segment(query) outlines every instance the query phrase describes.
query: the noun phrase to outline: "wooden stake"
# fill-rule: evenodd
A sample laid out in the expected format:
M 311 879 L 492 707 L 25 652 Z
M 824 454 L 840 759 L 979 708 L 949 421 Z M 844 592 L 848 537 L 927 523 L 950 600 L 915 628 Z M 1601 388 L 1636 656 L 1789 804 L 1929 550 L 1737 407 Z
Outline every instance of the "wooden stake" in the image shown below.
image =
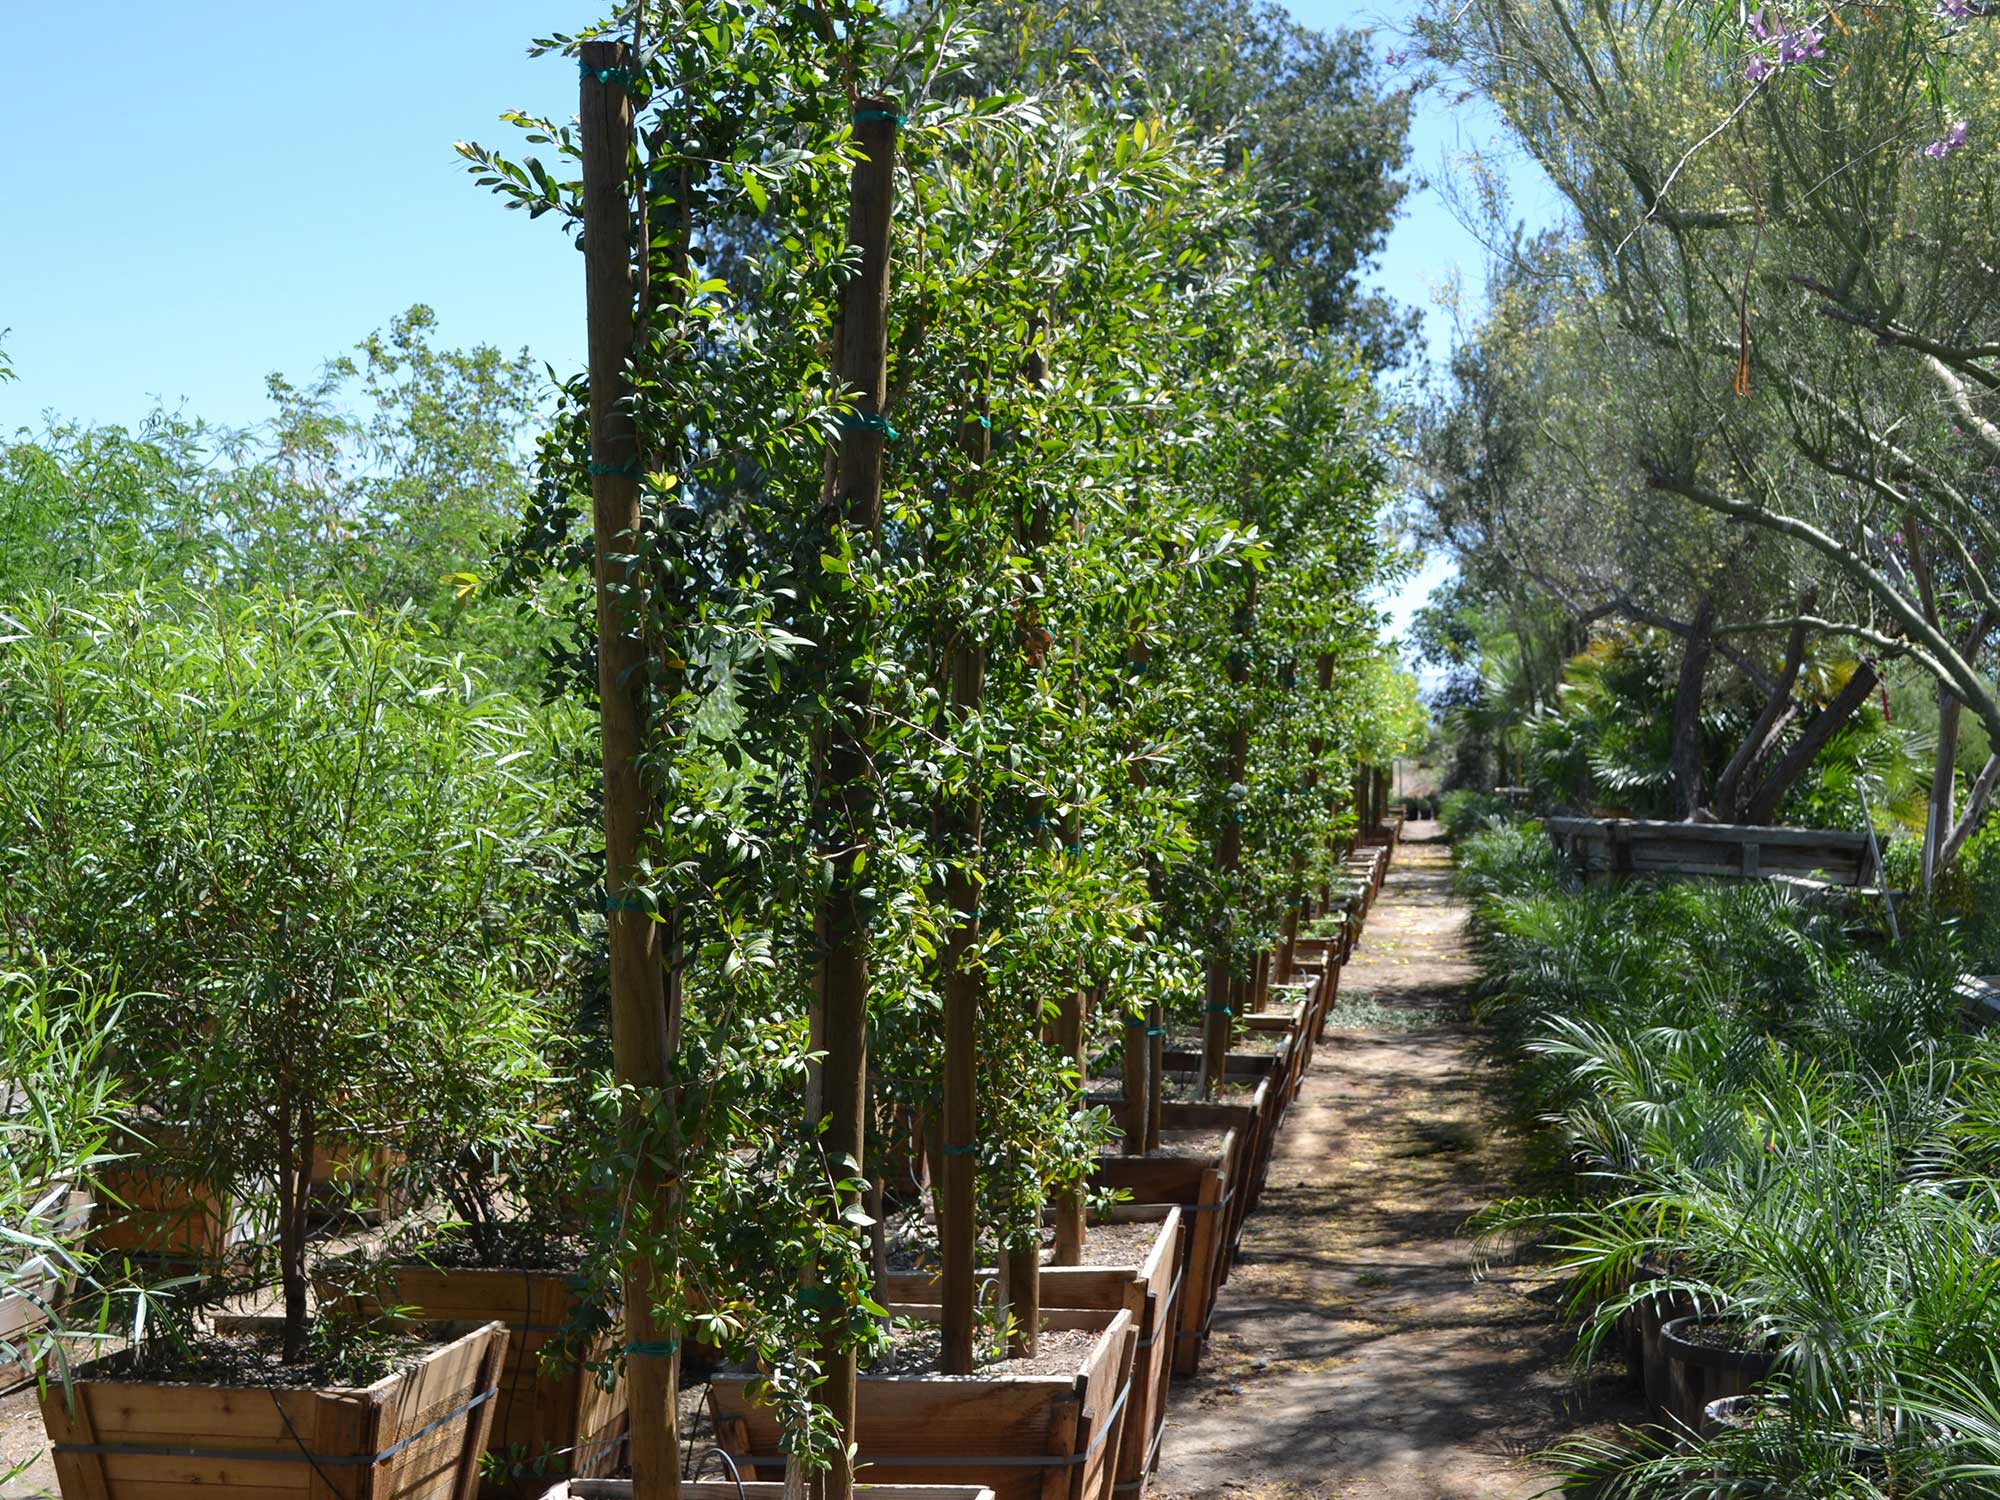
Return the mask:
M 641 523 L 638 434 L 628 404 L 627 371 L 636 339 L 634 275 L 630 248 L 632 112 L 625 78 L 630 58 L 623 42 L 585 43 L 579 113 L 582 159 L 598 654 L 604 783 L 603 796 L 614 1068 L 621 1083 L 643 1090 L 670 1090 L 669 1016 L 660 926 L 630 892 L 653 809 L 638 772 L 646 729 L 645 584 L 638 566 L 613 559 L 637 554 Z M 625 1370 L 635 1500 L 673 1500 L 680 1495 L 674 1330 L 656 1325 L 654 1309 L 661 1265 L 643 1248 L 623 1268 L 623 1309 L 628 1347 Z M 679 1207 L 676 1192 L 645 1164 L 633 1188 L 640 1234 L 651 1245 L 669 1241 Z
M 821 1137 L 832 1172 L 858 1181 L 865 1161 L 869 918 L 864 892 L 871 878 L 863 859 L 873 845 L 874 798 L 868 752 L 875 706 L 866 679 L 849 677 L 829 689 L 831 712 L 814 789 L 813 823 L 820 857 L 828 869 L 814 915 L 820 950 L 817 971 L 825 1054 L 822 1076 L 827 1123 Z M 843 433 L 836 468 L 835 525 L 845 531 L 857 555 L 879 549 L 883 490 L 890 256 L 899 114 L 892 100 L 865 97 L 856 103 L 854 130 L 860 154 L 852 170 L 847 242 L 860 251 L 858 271 L 842 290 L 840 377 L 857 410 Z M 856 1441 L 856 1360 L 845 1306 L 828 1311 L 823 1326 L 823 1382 L 817 1398 L 831 1414 L 846 1446 Z M 826 657 L 845 671 L 867 622 L 839 591 L 827 592 Z M 835 1455 L 824 1486 L 828 1500 L 850 1500 L 855 1478 L 845 1445 Z M 838 1194 L 843 1212 L 859 1204 L 850 1188 Z

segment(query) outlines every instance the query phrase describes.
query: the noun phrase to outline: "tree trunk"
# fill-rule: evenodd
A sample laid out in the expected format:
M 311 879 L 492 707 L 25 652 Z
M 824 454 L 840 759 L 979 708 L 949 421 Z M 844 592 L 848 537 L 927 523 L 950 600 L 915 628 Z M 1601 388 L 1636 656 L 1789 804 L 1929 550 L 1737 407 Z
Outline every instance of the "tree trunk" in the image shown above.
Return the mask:
M 1941 848 L 1938 861 L 1940 870 L 1948 870 L 1956 859 L 1965 842 L 1979 827 L 1991 802 L 1996 785 L 2000 783 L 2000 753 L 1990 756 L 1969 790 L 1964 809 Z
M 1135 1153 L 1144 1150 L 1148 1101 L 1148 1043 L 1145 1016 L 1137 1011 L 1125 1014 L 1121 1045 L 1121 1074 L 1123 1106 L 1120 1112 L 1125 1151 Z
M 1926 827 L 1921 856 L 1921 873 L 1925 892 L 1931 891 L 1936 876 L 1942 868 L 1940 857 L 1955 821 L 1955 770 L 1962 715 L 1962 701 L 1945 686 L 1938 689 L 1939 725 Z
M 1808 630 L 1802 619 L 1791 628 L 1780 676 L 1768 695 L 1760 715 L 1731 758 L 1717 782 L 1713 806 L 1725 821 L 1740 821 L 1742 788 L 1752 783 L 1796 711 L 1791 696 L 1803 664 Z M 1808 588 L 1800 598 L 1797 613 L 1802 617 L 1812 611 L 1817 598 L 1817 590 Z
M 1018 1238 L 1010 1239 L 1003 1251 L 1008 1313 L 1011 1319 L 1006 1351 L 1013 1357 L 1032 1357 L 1038 1352 L 1041 1314 L 1040 1285 L 1041 1253 L 1039 1226 L 1022 1224 L 1016 1231 Z M 1030 1170 L 1028 1163 L 1016 1156 L 1010 1164 L 1017 1177 L 1024 1177 Z
M 1785 794 L 1810 767 L 1814 759 L 1834 733 L 1847 722 L 1865 701 L 1880 680 L 1873 663 L 1865 661 L 1858 663 L 1846 686 L 1811 718 L 1749 802 L 1745 816 L 1751 824 L 1768 824 L 1775 816 Z
M 980 929 L 976 867 L 982 839 L 983 803 L 977 790 L 946 797 L 939 821 L 947 867 L 946 893 L 952 917 L 944 954 L 944 1046 L 942 1178 L 940 1201 L 942 1368 L 946 1375 L 970 1375 L 975 1367 L 977 1102 L 976 1095 L 976 1037 L 984 974 L 976 959 Z M 953 622 L 959 636 L 946 652 L 946 695 L 955 723 L 978 711 L 983 700 L 985 649 L 964 634 L 964 622 Z M 961 425 L 960 444 L 976 468 L 966 485 L 968 497 L 979 482 L 976 471 L 990 456 L 990 430 L 981 421 L 969 420 Z
M 1672 766 L 1676 795 L 1676 811 L 1682 819 L 1695 819 L 1703 805 L 1703 776 L 1702 715 L 1704 682 L 1713 644 L 1712 632 L 1714 613 L 1712 598 L 1704 594 L 1698 602 L 1684 652 L 1674 704 Z

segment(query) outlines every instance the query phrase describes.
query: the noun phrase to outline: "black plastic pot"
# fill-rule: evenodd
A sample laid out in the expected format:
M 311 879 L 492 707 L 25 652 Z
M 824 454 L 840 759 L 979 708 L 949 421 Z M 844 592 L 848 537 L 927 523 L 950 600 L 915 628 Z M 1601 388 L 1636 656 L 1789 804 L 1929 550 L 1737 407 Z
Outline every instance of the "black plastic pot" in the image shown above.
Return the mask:
M 1667 1323 L 1692 1314 L 1696 1309 L 1691 1295 L 1680 1291 L 1660 1291 L 1636 1301 L 1629 1311 L 1627 1340 L 1649 1410 L 1657 1418 L 1663 1418 L 1669 1407 L 1672 1392 L 1668 1360 L 1662 1342 L 1662 1330 Z M 1636 1276 L 1641 1283 L 1665 1279 L 1669 1273 L 1658 1266 L 1641 1265 Z
M 1674 1319 L 1661 1327 L 1660 1342 L 1667 1369 L 1668 1398 L 1664 1405 L 1665 1412 L 1690 1431 L 1701 1432 L 1711 1404 L 1752 1393 L 1775 1367 L 1776 1357 L 1773 1351 L 1746 1345 L 1740 1338 L 1723 1345 L 1698 1336 L 1703 1329 L 1741 1330 L 1741 1324 L 1731 1319 L 1687 1316 Z

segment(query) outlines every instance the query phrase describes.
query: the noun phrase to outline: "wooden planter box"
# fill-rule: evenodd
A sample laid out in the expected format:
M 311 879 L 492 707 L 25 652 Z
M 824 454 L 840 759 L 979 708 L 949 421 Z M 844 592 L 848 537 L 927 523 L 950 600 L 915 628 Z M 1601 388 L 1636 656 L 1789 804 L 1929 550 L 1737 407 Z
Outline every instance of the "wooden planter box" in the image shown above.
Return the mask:
M 1705 824 L 1651 820 L 1551 818 L 1543 825 L 1556 848 L 1592 879 L 1651 876 L 1757 879 L 1783 877 L 1862 889 L 1876 883 L 1877 874 L 1867 833 L 1729 824 Z
M 1044 1328 L 1093 1328 L 1099 1335 L 1074 1374 L 912 1378 L 861 1376 L 857 1382 L 856 1461 L 874 1479 L 936 1484 L 973 1482 L 991 1490 L 995 1500 L 1111 1500 L 1125 1410 L 1130 1401 L 1136 1332 L 1132 1315 L 1122 1308 L 1114 1312 L 1044 1309 Z M 775 1412 L 747 1399 L 748 1376 L 720 1374 L 711 1380 L 709 1397 L 720 1448 L 737 1461 L 744 1478 L 782 1479 L 785 1466 Z M 891 1308 L 902 1315 L 935 1315 L 935 1308 Z
M 1295 1098 L 1315 1055 L 1338 989 L 1339 964 L 1329 970 L 1317 955 L 1309 964 L 1294 960 L 1294 978 L 1287 983 L 1273 986 L 1273 997 L 1281 1006 L 1294 997 L 1306 1007 L 1306 1017 L 1301 1032 L 1302 1054 L 1296 1071 L 1293 1092 Z
M 1243 1031 L 1266 1038 L 1276 1034 L 1289 1040 L 1280 1082 L 1279 1111 L 1286 1109 L 1296 1094 L 1303 1075 L 1310 1048 L 1310 1014 L 1307 1001 L 1302 999 L 1286 1009 L 1255 1012 L 1240 1019 Z
M 503 1323 L 510 1335 L 485 1449 L 516 1475 L 482 1480 L 481 1493 L 489 1498 L 537 1493 L 555 1476 L 604 1477 L 623 1466 L 627 1418 L 625 1387 L 604 1388 L 586 1365 L 609 1354 L 618 1336 L 608 1330 L 582 1352 L 582 1358 L 553 1371 L 544 1369 L 540 1356 L 577 1307 L 577 1294 L 568 1277 L 552 1271 L 494 1268 L 438 1268 L 420 1263 L 386 1267 L 384 1291 L 397 1307 L 413 1308 L 422 1319 Z
M 1961 974 L 1953 990 L 1961 1005 L 1961 1011 L 1968 1025 L 1975 1029 L 1983 1029 L 2000 1021 L 2000 975 L 1983 975 Z
M 1259 1081 L 1248 1100 L 1225 1102 L 1186 1101 L 1163 1104 L 1163 1124 L 1167 1129 L 1227 1130 L 1235 1141 L 1235 1154 L 1229 1163 L 1230 1181 L 1236 1187 L 1224 1212 L 1219 1261 L 1214 1275 L 1217 1287 L 1226 1282 L 1232 1268 L 1244 1221 L 1258 1194 L 1261 1173 L 1268 1158 L 1269 1140 L 1273 1131 L 1271 1102 L 1275 1093 L 1270 1079 Z
M 858 1500 L 879 1496 L 879 1500 L 994 1500 L 993 1491 L 982 1486 L 960 1485 L 878 1485 L 862 1483 L 855 1485 Z M 684 1481 L 680 1492 L 684 1500 L 783 1500 L 784 1485 L 780 1482 Z M 631 1500 L 632 1481 L 628 1479 L 578 1479 L 561 1483 L 547 1490 L 539 1500 Z
M 1355 850 L 1347 857 L 1346 867 L 1362 887 L 1362 909 L 1364 917 L 1381 889 L 1388 868 L 1388 851 L 1386 847 L 1379 846 Z
M 505 1326 L 491 1322 L 481 1327 L 440 1330 L 452 1338 L 411 1367 L 364 1388 L 294 1389 L 225 1388 L 94 1378 L 87 1366 L 68 1389 L 53 1381 L 41 1392 L 41 1407 L 64 1500 L 264 1500 L 296 1494 L 303 1500 L 469 1500 L 473 1498 L 507 1342 Z
M 1296 1044 L 1287 1039 L 1270 1050 L 1234 1050 L 1224 1058 L 1224 1079 L 1231 1084 L 1250 1085 L 1259 1114 L 1254 1139 L 1242 1144 L 1245 1158 L 1242 1169 L 1232 1180 L 1249 1185 L 1252 1172 L 1262 1172 L 1289 1105 L 1284 1083 L 1290 1072 Z M 1163 1066 L 1170 1072 L 1186 1071 L 1191 1077 L 1199 1075 L 1200 1055 L 1197 1051 L 1176 1049 L 1165 1052 Z M 1262 1093 L 1262 1085 L 1269 1083 L 1269 1094 Z M 1249 1101 L 1238 1100 L 1220 1102 L 1239 1104 Z
M 1134 1204 L 1179 1206 L 1183 1211 L 1181 1264 L 1176 1277 L 1180 1287 L 1173 1339 L 1173 1373 L 1184 1376 L 1196 1373 L 1226 1261 L 1228 1215 L 1235 1197 L 1230 1165 L 1238 1153 L 1233 1131 L 1215 1154 L 1207 1156 L 1125 1155 L 1098 1157 L 1092 1172 L 1092 1187 L 1127 1190 Z
M 1108 1214 L 1112 1222 L 1156 1222 L 1161 1226 L 1151 1246 L 1136 1265 L 1089 1264 L 1072 1267 L 1044 1266 L 1039 1283 L 1043 1308 L 1125 1310 L 1133 1315 L 1136 1332 L 1132 1388 L 1124 1414 L 1112 1493 L 1122 1498 L 1142 1495 L 1147 1476 L 1156 1465 L 1165 1426 L 1178 1307 L 1183 1288 L 1182 1209 L 1160 1205 L 1116 1205 Z M 937 1280 L 930 1272 L 893 1273 L 879 1296 L 898 1303 L 927 1303 L 935 1301 Z M 1086 1239 L 1084 1254 L 1091 1255 L 1090 1241 Z M 981 1278 L 998 1274 L 984 1269 Z
M 263 1217 L 246 1205 L 233 1203 L 206 1183 L 189 1182 L 170 1169 L 133 1162 L 116 1162 L 105 1167 L 99 1176 L 105 1200 L 97 1205 L 91 1236 L 92 1247 L 100 1253 L 146 1256 L 176 1265 L 213 1266 L 227 1260 L 236 1248 L 270 1238 L 270 1228 Z

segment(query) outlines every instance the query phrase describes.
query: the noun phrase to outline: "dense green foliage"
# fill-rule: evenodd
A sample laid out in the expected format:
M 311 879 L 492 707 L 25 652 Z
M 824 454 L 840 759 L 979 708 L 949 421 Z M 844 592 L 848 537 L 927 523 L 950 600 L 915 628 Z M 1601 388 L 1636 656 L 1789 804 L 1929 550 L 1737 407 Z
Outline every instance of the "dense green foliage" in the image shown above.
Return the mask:
M 1779 709 L 1778 742 L 1805 740 L 1822 709 L 1849 715 L 1857 702 L 1822 699 L 1816 685 L 1857 669 L 1931 701 L 1904 723 L 1921 729 L 1908 776 L 1888 775 L 1874 798 L 1922 836 L 1919 882 L 1931 885 L 1980 823 L 2000 768 L 1967 730 L 1998 724 L 1987 648 L 1996 617 L 1990 597 L 1994 256 L 1990 251 L 1994 74 L 1982 58 L 1987 14 L 1963 5 L 1713 7 L 1643 3 L 1593 8 L 1506 2 L 1432 8 L 1419 28 L 1434 65 L 1489 100 L 1561 201 L 1556 221 L 1535 237 L 1516 233 L 1498 180 L 1478 169 L 1495 252 L 1492 305 L 1455 354 L 1449 383 L 1427 425 L 1426 525 L 1462 562 L 1459 592 L 1444 611 L 1465 629 L 1433 636 L 1463 661 L 1489 654 L 1494 670 L 1459 684 L 1468 705 L 1559 707 L 1551 664 L 1573 657 L 1594 630 L 1649 628 L 1685 692 L 1706 698 L 1672 715 L 1672 813 L 1755 820 L 1776 816 L 1783 799 L 1758 795 L 1694 743 L 1727 714 Z M 1662 783 L 1664 760 L 1652 743 L 1624 766 Z M 1822 817 L 1841 800 L 1808 792 L 1787 817 Z
M 1087 994 L 1104 1044 L 1150 1003 L 1194 1019 L 1243 984 L 1299 893 L 1331 860 L 1351 765 L 1391 754 L 1415 731 L 1412 693 L 1382 662 L 1364 593 L 1398 564 L 1379 544 L 1384 414 L 1334 318 L 1395 197 L 1393 151 L 1325 160 L 1324 202 L 1292 199 L 1277 138 L 1244 156 L 1212 107 L 1160 80 L 1120 74 L 1033 29 L 982 35 L 945 10 L 890 20 L 857 6 L 830 39 L 815 8 L 717 4 L 671 20 L 632 86 L 646 223 L 635 385 L 643 486 L 632 624 L 649 644 L 644 772 L 659 808 L 635 896 L 696 956 L 668 1004 L 692 1026 L 743 986 L 762 986 L 785 1013 L 809 1013 L 831 912 L 863 911 L 876 1119 L 936 1130 L 945 981 L 968 964 L 979 981 L 981 1226 L 1007 1249 L 1034 1243 L 1045 1206 L 1074 1191 L 1105 1134 L 1102 1118 L 1076 1111 L 1079 1058 L 1043 1038 L 1063 994 Z M 803 1403 L 844 1341 L 873 1342 L 876 1325 L 855 1273 L 869 1224 L 850 1207 L 805 1254 L 822 1269 L 808 1296 L 750 1295 L 748 1266 L 703 1228 L 627 1222 L 624 1256 L 660 1258 L 659 1321 L 671 1328 L 722 1302 L 759 1311 L 731 1336 L 756 1349 L 802 1453 L 819 1444 Z M 838 331 L 854 99 L 892 97 L 901 116 L 889 303 L 887 401 L 863 419 L 826 368 Z M 544 444 L 537 500 L 512 550 L 508 582 L 544 588 L 592 566 L 580 386 Z M 672 1181 L 692 1181 L 735 1143 L 736 1120 L 690 1112 L 712 1093 L 711 1057 L 687 1055 L 662 1099 L 632 1101 Z M 512 204 L 581 228 L 578 187 L 540 163 L 465 144 L 474 172 Z M 880 531 L 842 518 L 832 454 L 859 423 L 890 434 Z M 1321 44 L 1261 13 L 1256 21 L 1295 71 L 1362 93 L 1360 52 Z M 596 617 L 569 614 L 571 689 L 593 699 Z M 828 745 L 863 745 L 867 774 L 830 789 Z M 575 132 L 556 121 L 517 119 L 532 142 L 575 157 Z M 811 1214 L 782 1184 L 805 1180 L 774 1165 L 771 1200 Z M 823 1284 L 842 1281 L 847 1321 L 829 1325 Z M 1400 110 L 1375 99 L 1376 129 L 1397 129 Z M 969 880 L 974 909 L 947 898 L 954 880 Z M 895 1175 L 870 1151 L 863 1177 Z M 952 687 L 974 661 L 976 695 Z M 955 836 L 976 807 L 980 838 Z

